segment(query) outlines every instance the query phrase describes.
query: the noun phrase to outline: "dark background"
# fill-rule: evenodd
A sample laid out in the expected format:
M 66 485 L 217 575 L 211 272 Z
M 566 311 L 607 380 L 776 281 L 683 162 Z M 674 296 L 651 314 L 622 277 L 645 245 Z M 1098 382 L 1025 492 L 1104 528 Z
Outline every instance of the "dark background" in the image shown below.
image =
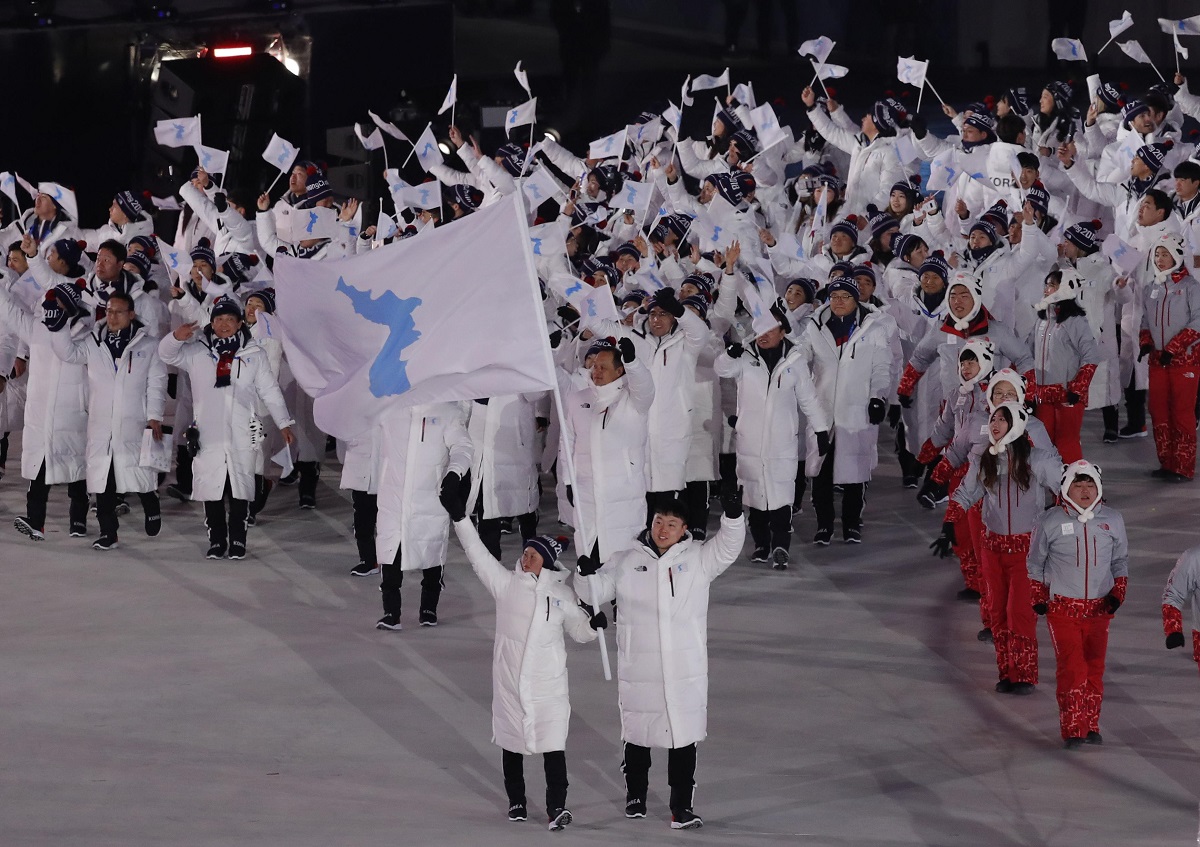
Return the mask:
M 374 110 L 415 137 L 430 119 L 443 139 L 450 115 L 435 116 L 452 73 L 459 73 L 458 124 L 480 133 L 486 150 L 504 141 L 503 132 L 487 125 L 486 109 L 510 107 L 525 98 L 511 72 L 522 59 L 538 100 L 538 134 L 551 128 L 575 147 L 629 122 L 644 108 L 658 112 L 678 96 L 684 75 L 731 70 L 735 82 L 753 80 L 759 101 L 772 100 L 783 120 L 804 127 L 798 91 L 812 79 L 811 64 L 795 56 L 787 41 L 827 34 L 838 42 L 831 60 L 852 69 L 834 90 L 855 115 L 888 90 L 916 101 L 894 78 L 897 54 L 930 59 L 929 79 L 957 106 L 1021 83 L 1037 90 L 1050 78 L 1073 79 L 1081 92 L 1088 67 L 1065 67 L 1047 54 L 1050 35 L 1081 36 L 1097 71 L 1138 91 L 1158 78 L 1111 46 L 1096 60 L 1095 52 L 1107 37 L 1107 20 L 1121 17 L 1121 1 L 962 3 L 946 0 L 831 0 L 819 2 L 776 0 L 500 0 L 346 3 L 249 1 L 243 2 L 20 2 L 0 3 L 0 79 L 6 80 L 6 104 L 0 124 L 0 170 L 16 170 L 29 181 L 55 180 L 76 188 L 83 225 L 100 225 L 114 193 L 125 188 L 166 196 L 196 163 L 192 150 L 154 145 L 151 126 L 157 119 L 202 113 L 205 144 L 234 151 L 224 184 L 246 203 L 278 173 L 258 156 L 273 131 L 302 147 L 302 155 L 331 165 L 335 190 L 366 198 L 381 193 L 383 156 L 366 154 L 347 128 Z M 1142 2 L 1134 10 L 1135 28 L 1120 38 L 1137 37 L 1168 78 L 1175 67 L 1169 41 L 1153 19 L 1195 13 L 1182 2 Z M 219 44 L 248 43 L 261 50 L 280 39 L 302 67 L 299 77 L 264 52 L 246 60 L 162 59 L 171 53 L 187 57 Z M 704 92 L 685 114 L 685 132 L 705 134 L 715 92 Z M 389 164 L 398 167 L 410 150 L 408 145 L 387 138 Z M 941 115 L 928 90 L 922 108 L 931 120 Z M 419 179 L 414 160 L 404 175 Z

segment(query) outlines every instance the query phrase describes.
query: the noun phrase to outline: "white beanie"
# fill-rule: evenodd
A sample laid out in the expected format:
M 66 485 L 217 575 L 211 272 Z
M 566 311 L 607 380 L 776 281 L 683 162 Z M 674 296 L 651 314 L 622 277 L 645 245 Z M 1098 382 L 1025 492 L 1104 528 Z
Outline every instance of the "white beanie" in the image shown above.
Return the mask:
M 1182 236 L 1172 233 L 1164 233 L 1154 244 L 1150 251 L 1150 259 L 1155 270 L 1153 282 L 1161 285 L 1176 271 L 1184 265 L 1185 257 L 1184 240 Z M 1155 260 L 1157 247 L 1165 248 L 1174 261 L 1173 265 L 1165 271 L 1158 269 Z
M 960 319 L 950 312 L 948 316 L 953 321 L 955 330 L 963 331 L 968 328 L 971 322 L 978 314 L 983 304 L 983 290 L 981 278 L 966 271 L 958 270 L 951 278 L 947 287 L 947 297 L 955 285 L 960 285 L 968 289 L 973 298 L 973 306 L 966 316 Z
M 1024 436 L 1028 418 L 1028 414 L 1022 405 L 1012 401 L 1001 404 L 993 410 L 993 414 L 1000 409 L 1008 409 L 1012 419 L 1012 423 L 1009 429 L 998 442 L 994 440 L 989 425 L 989 439 L 992 443 L 988 451 L 993 455 L 998 455 L 1006 449 L 1008 445 Z
M 987 396 L 989 412 L 994 412 L 998 404 L 994 404 L 991 397 L 992 391 L 997 382 L 1009 382 L 1015 389 L 1018 396 L 1015 402 L 1024 407 L 1026 399 L 1026 381 L 1023 376 L 1011 368 L 1003 368 L 993 374 L 989 382 Z
M 1101 475 L 1101 468 L 1085 460 L 1079 460 L 1064 467 L 1060 491 L 1063 500 L 1079 512 L 1079 519 L 1081 523 L 1087 523 L 1094 515 L 1094 511 L 1101 503 L 1103 496 L 1103 489 Z M 1097 489 L 1097 499 L 1087 510 L 1083 509 L 1070 498 L 1068 494 L 1069 488 L 1078 476 L 1087 476 L 1093 480 Z
M 1067 267 L 1059 270 L 1061 277 L 1060 283 L 1056 291 L 1044 296 L 1034 307 L 1039 311 L 1046 310 L 1050 304 L 1075 299 L 1081 294 L 1084 283 L 1083 277 L 1073 268 Z
M 963 394 L 970 393 L 976 384 L 987 379 L 992 373 L 994 366 L 994 352 L 992 343 L 984 339 L 971 339 L 964 346 L 959 355 L 960 364 L 964 353 L 971 352 L 979 363 L 980 369 L 977 375 L 969 380 L 963 380 L 960 369 L 960 377 L 959 392 Z

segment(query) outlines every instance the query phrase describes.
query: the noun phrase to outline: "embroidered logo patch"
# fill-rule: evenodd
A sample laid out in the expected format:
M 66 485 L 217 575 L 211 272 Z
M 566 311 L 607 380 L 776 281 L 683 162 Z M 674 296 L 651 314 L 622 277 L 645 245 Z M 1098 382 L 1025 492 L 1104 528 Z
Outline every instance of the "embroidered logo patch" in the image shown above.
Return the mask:
M 1063 523 L 1061 526 L 1061 530 L 1063 535 L 1073 535 L 1075 531 L 1074 527 L 1074 523 Z

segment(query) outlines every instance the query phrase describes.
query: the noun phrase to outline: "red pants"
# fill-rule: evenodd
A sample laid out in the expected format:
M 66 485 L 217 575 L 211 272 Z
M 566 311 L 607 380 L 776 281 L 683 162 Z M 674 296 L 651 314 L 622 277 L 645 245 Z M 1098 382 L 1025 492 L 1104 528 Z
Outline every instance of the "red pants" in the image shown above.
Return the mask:
M 1089 732 L 1099 732 L 1099 720 L 1103 691 L 1103 681 L 1109 626 L 1112 617 L 1103 611 L 1094 616 L 1080 617 L 1076 610 L 1063 608 L 1063 604 L 1056 597 L 1050 604 L 1047 619 L 1056 659 L 1056 691 L 1062 739 L 1086 737 Z M 1095 604 L 1102 601 L 1078 601 L 1082 603 Z
M 1064 464 L 1070 464 L 1083 458 L 1080 437 L 1086 403 L 1082 400 L 1070 406 L 1039 403 L 1036 408 L 1036 416 L 1045 426 L 1052 442 L 1061 454 Z
M 978 581 L 977 589 L 981 595 L 979 603 L 981 623 L 984 628 L 991 629 L 991 617 L 989 609 L 989 591 L 981 560 L 983 527 L 982 520 L 982 500 L 968 511 L 969 533 L 968 537 L 969 553 L 972 559 L 974 574 Z
M 955 539 L 954 552 L 958 558 L 965 586 L 982 594 L 983 590 L 982 574 L 974 544 L 968 515 L 955 522 Z M 950 479 L 948 486 L 948 494 L 952 497 L 965 475 L 968 465 L 956 469 Z
M 1195 365 L 1173 365 L 1165 366 L 1151 363 L 1149 370 L 1149 385 L 1148 404 L 1153 426 L 1153 434 L 1159 462 L 1163 468 L 1190 478 L 1194 478 L 1196 453 L 1196 423 L 1195 408 L 1198 384 Z
M 1027 572 L 1027 553 L 1029 536 L 1000 536 L 985 532 L 981 556 L 984 577 L 988 587 L 988 606 L 999 677 L 1014 683 L 1038 683 L 1038 665 L 1036 631 L 1036 616 L 1032 609 L 1032 600 Z M 1015 552 L 1002 552 L 994 548 L 1005 542 L 1023 538 L 1025 549 Z

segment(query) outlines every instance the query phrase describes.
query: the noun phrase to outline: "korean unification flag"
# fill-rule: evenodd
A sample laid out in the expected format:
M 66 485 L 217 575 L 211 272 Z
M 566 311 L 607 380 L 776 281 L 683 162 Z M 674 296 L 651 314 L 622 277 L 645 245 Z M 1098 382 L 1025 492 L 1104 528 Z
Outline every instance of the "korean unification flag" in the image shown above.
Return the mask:
M 20 204 L 16 190 L 17 184 L 15 172 L 2 172 L 0 175 L 0 191 L 12 201 L 14 205 L 20 208 Z
M 725 203 L 715 196 L 707 208 L 699 208 L 690 230 L 690 239 L 699 245 L 701 252 L 709 252 L 715 250 L 724 252 L 738 235 L 732 215 L 728 216 L 713 212 L 712 204 Z
M 397 209 L 406 208 L 414 208 L 423 210 L 439 208 L 442 202 L 442 187 L 440 181 L 433 180 L 414 185 L 409 185 L 401 181 L 391 188 L 392 197 Z
M 518 61 L 514 69 L 514 75 L 519 84 L 525 91 L 528 96 L 532 97 L 530 85 L 526 71 L 522 69 L 522 61 Z
M 770 104 L 766 103 L 749 111 L 753 126 L 758 136 L 761 150 L 765 150 L 787 139 L 788 135 L 781 126 Z
M 563 191 L 562 186 L 550 171 L 544 167 L 536 167 L 524 180 L 522 186 L 523 193 L 527 197 L 531 208 L 535 209 L 554 197 Z
M 1161 28 L 1164 32 L 1175 35 L 1200 35 L 1200 15 L 1178 20 L 1158 19 Z M 1124 13 L 1128 16 L 1128 12 Z
M 407 239 L 341 260 L 313 262 L 280 255 L 274 269 L 278 294 L 277 320 L 282 323 L 286 354 L 298 384 L 314 399 L 315 421 L 322 431 L 348 441 L 365 431 L 386 408 L 498 395 L 552 390 L 556 384 L 537 278 L 528 249 L 529 236 L 519 198 L 513 195 L 421 238 Z
M 457 92 L 457 75 L 454 74 L 448 91 L 438 112 L 439 115 L 451 109 L 456 104 Z
M 409 140 L 405 133 L 393 124 L 384 120 L 373 112 L 368 111 L 369 116 L 379 129 L 396 139 L 407 142 Z
M 290 170 L 298 156 L 299 148 L 277 135 L 273 134 L 267 147 L 262 154 L 262 158 L 280 171 L 285 173 Z
M 779 321 L 770 311 L 770 304 L 763 296 L 759 288 L 743 275 L 739 273 L 737 277 L 736 290 L 752 320 L 753 331 L 757 337 L 779 326 Z
M 190 274 L 191 268 L 193 264 L 188 251 L 178 248 L 159 237 L 158 242 L 160 257 L 169 277 L 177 281 L 187 278 Z
M 818 64 L 822 64 L 826 62 L 836 43 L 826 36 L 819 36 L 818 38 L 805 41 L 801 45 L 798 50 L 799 55 L 812 57 Z
M 377 241 L 383 241 L 396 235 L 398 231 L 398 227 L 395 220 L 389 215 L 384 212 L 381 208 L 378 214 L 376 225 L 376 232 L 374 238 Z
M 369 135 L 365 134 L 360 124 L 356 122 L 354 125 L 354 130 L 356 135 L 362 144 L 365 150 L 371 151 L 383 148 L 384 144 L 381 128 L 377 126 Z
M 681 90 L 681 103 L 683 107 L 693 106 L 694 100 L 689 94 L 689 90 L 691 85 L 691 77 L 689 74 L 683 84 Z
M 1129 57 L 1140 63 L 1153 65 L 1151 59 L 1136 39 L 1132 39 L 1124 43 L 1118 42 L 1118 47 Z
M 437 140 L 432 131 L 431 124 L 427 126 L 417 140 L 414 146 L 415 153 L 422 168 L 428 173 L 433 166 L 442 164 L 444 159 L 437 145 Z
M 154 129 L 156 142 L 161 146 L 174 147 L 193 147 L 201 144 L 201 120 L 200 115 L 191 117 L 167 119 L 158 121 Z
M 648 209 L 654 193 L 654 184 L 625 179 L 621 189 L 609 201 L 608 205 L 613 208 L 629 209 L 640 215 Z
M 729 72 L 729 68 L 726 68 L 722 74 L 718 76 L 703 74 L 698 76 L 692 80 L 690 93 L 694 94 L 700 91 L 723 87 L 728 87 L 730 83 Z
M 202 145 L 198 145 L 194 148 L 197 155 L 198 165 L 210 174 L 224 174 L 228 168 L 229 151 L 223 150 Z
M 1067 38 L 1054 38 L 1051 43 L 1052 50 L 1059 59 L 1065 61 L 1087 61 L 1087 56 L 1082 44 L 1079 40 Z
M 528 248 L 533 255 L 538 258 L 565 255 L 566 245 L 567 222 L 555 220 L 549 223 L 528 228 L 529 243 Z
M 1104 256 L 1109 259 L 1120 275 L 1128 275 L 1132 273 L 1143 264 L 1144 256 L 1139 250 L 1122 240 L 1116 233 L 1112 233 L 1103 240 L 1101 251 Z
M 591 142 L 589 146 L 589 158 L 600 160 L 610 158 L 622 158 L 628 130 L 623 127 L 620 131 Z
M 76 196 L 74 191 L 60 184 L 52 182 L 39 182 L 37 186 L 37 193 L 49 196 L 58 204 L 72 221 L 78 221 L 78 209 Z
M 957 180 L 960 171 L 941 158 L 935 158 L 930 164 L 930 175 L 927 186 L 930 191 L 946 190 Z
M 681 109 L 672 102 L 668 100 L 668 108 L 662 114 L 663 119 L 667 121 L 678 135 L 682 118 Z
M 848 67 L 829 63 L 814 63 L 814 69 L 821 80 L 838 79 L 845 77 L 849 71 Z
M 512 130 L 520 126 L 529 125 L 536 122 L 536 110 L 537 98 L 535 97 L 507 111 L 505 119 L 505 127 L 506 135 L 510 135 Z
M 928 65 L 928 61 L 918 60 L 913 57 L 902 57 L 898 57 L 897 74 L 899 81 L 918 88 L 924 87 Z
M 275 205 L 271 213 L 275 218 L 277 237 L 283 242 L 295 244 L 308 240 L 327 238 L 332 239 L 341 235 L 343 229 L 338 219 L 338 212 L 331 208 L 318 207 L 299 209 L 284 203 Z

